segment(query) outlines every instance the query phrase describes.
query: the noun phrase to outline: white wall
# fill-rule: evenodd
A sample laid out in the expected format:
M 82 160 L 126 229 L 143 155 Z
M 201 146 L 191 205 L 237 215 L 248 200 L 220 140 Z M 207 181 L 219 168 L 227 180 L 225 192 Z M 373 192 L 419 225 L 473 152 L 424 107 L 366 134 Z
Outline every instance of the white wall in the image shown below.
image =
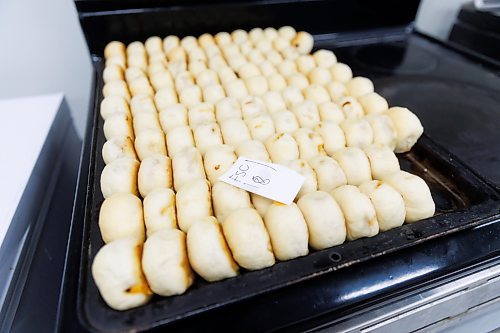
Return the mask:
M 70 0 L 0 0 L 0 39 L 1 43 L 0 52 L 0 99 L 49 93 L 63 92 L 67 100 L 79 134 L 83 135 L 89 102 L 91 78 L 91 61 L 83 35 L 80 27 L 74 2 Z M 0 115 L 4 120 L 6 115 Z
M 422 0 L 417 14 L 416 23 L 417 30 L 441 40 L 446 40 L 462 4 L 469 2 L 472 0 Z

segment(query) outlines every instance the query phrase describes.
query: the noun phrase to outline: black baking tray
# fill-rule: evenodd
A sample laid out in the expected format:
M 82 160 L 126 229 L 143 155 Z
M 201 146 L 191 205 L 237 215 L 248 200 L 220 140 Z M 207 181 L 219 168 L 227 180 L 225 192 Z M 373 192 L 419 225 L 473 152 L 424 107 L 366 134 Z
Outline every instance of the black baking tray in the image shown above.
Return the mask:
M 342 307 L 402 283 L 395 280 L 389 283 L 394 253 L 411 258 L 405 267 L 413 267 L 412 260 L 422 265 L 421 255 L 446 257 L 446 269 L 460 265 L 457 256 L 443 252 L 435 243 L 444 244 L 450 239 L 465 240 L 470 232 L 469 240 L 486 239 L 494 242 L 496 238 L 488 236 L 500 214 L 500 193 L 480 176 L 455 158 L 449 151 L 454 151 L 475 167 L 474 161 L 485 160 L 483 155 L 472 157 L 467 149 L 454 146 L 456 136 L 438 127 L 443 122 L 430 120 L 441 111 L 448 111 L 446 103 L 434 104 L 428 91 L 456 91 L 458 97 L 465 90 L 462 86 L 454 90 L 454 81 L 442 80 L 443 88 L 423 75 L 451 64 L 442 74 L 445 78 L 462 73 L 466 80 L 477 80 L 476 88 L 480 91 L 482 82 L 494 85 L 495 79 L 482 74 L 474 79 L 471 62 L 461 58 L 437 43 L 418 36 L 406 29 L 415 16 L 418 1 L 319 1 L 229 1 L 219 0 L 213 5 L 201 0 L 177 1 L 144 1 L 128 0 L 114 1 L 80 0 L 76 2 L 90 52 L 93 56 L 96 76 L 79 183 L 65 270 L 58 322 L 65 330 L 69 327 L 93 331 L 139 331 L 180 327 L 188 332 L 197 321 L 184 319 L 191 318 L 221 325 L 224 321 L 242 331 L 283 326 Z M 280 26 L 287 24 L 315 33 L 317 45 L 335 50 L 340 60 L 351 65 L 355 73 L 377 79 L 376 88 L 393 104 L 408 106 L 422 118 L 427 133 L 432 132 L 432 137 L 447 146 L 446 150 L 424 135 L 410 153 L 399 156 L 402 168 L 422 176 L 430 186 L 437 208 L 436 217 L 382 233 L 372 238 L 362 239 L 273 266 L 262 271 L 244 272 L 238 277 L 210 284 L 204 283 L 200 278 L 184 295 L 167 298 L 156 297 L 147 305 L 123 312 L 113 311 L 103 302 L 91 277 L 89 268 L 96 251 L 103 245 L 97 225 L 99 207 L 103 200 L 99 186 L 99 178 L 103 165 L 101 150 L 104 140 L 98 106 L 102 98 L 102 52 L 105 44 L 114 39 L 126 41 L 143 40 L 151 35 L 212 33 L 240 28 L 250 29 L 255 26 Z M 390 63 L 401 48 L 397 41 L 404 43 L 407 38 L 414 47 L 400 60 L 406 64 L 387 69 L 384 64 L 371 64 L 369 68 L 359 59 L 364 47 L 340 47 L 351 45 L 390 45 L 372 59 Z M 343 277 L 355 281 L 369 265 L 385 270 L 388 275 L 353 286 L 339 284 Z M 407 67 L 407 54 L 413 54 L 427 65 L 427 73 L 411 66 L 411 72 L 397 72 Z M 327 302 L 315 288 L 315 283 L 335 292 L 338 296 Z M 416 87 L 427 93 L 402 93 L 394 88 L 394 82 L 400 82 L 403 87 Z M 476 245 L 482 252 L 477 257 L 491 255 L 498 246 L 493 242 L 490 246 Z M 488 98 L 469 107 L 485 106 L 484 113 L 494 104 Z M 434 58 L 425 53 L 419 53 L 420 44 L 430 44 L 420 49 L 435 49 Z M 414 276 L 438 269 L 429 267 L 424 270 L 415 270 Z M 411 276 L 405 276 L 404 281 L 411 282 Z M 219 317 L 223 313 L 229 314 L 230 318 Z M 198 326 L 213 331 L 214 327 Z M 456 60 L 457 66 L 450 66 Z
M 92 143 L 91 170 L 86 201 L 83 247 L 79 279 L 78 308 L 80 319 L 90 330 L 104 331 L 145 330 L 159 327 L 204 312 L 310 279 L 425 242 L 434 238 L 441 237 L 494 220 L 500 215 L 500 194 L 453 156 L 430 139 L 425 134 L 409 153 L 399 155 L 401 168 L 422 177 L 431 188 L 431 192 L 436 204 L 436 213 L 434 217 L 385 232 L 374 237 L 361 239 L 321 251 L 312 251 L 308 256 L 278 263 L 272 267 L 254 272 L 244 271 L 237 277 L 214 283 L 207 283 L 198 277 L 194 285 L 183 295 L 168 298 L 155 296 L 149 304 L 133 309 L 121 312 L 112 310 L 104 303 L 90 274 L 90 268 L 93 258 L 103 243 L 98 226 L 99 209 L 103 201 L 99 180 L 104 164 L 100 153 L 105 140 L 102 128 L 104 123 L 97 109 L 94 113 L 94 132 Z M 97 104 L 102 100 L 102 65 L 98 64 L 99 68 L 96 88 Z

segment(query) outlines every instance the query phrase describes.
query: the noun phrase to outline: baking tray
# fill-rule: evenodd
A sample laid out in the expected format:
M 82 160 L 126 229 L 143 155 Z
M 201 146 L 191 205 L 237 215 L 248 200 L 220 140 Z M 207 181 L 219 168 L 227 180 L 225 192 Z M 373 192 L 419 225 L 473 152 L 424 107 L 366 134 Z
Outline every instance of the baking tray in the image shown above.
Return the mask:
M 96 253 L 103 244 L 98 226 L 99 209 L 103 201 L 99 180 L 104 164 L 100 153 L 105 140 L 102 129 L 104 121 L 100 117 L 97 107 L 102 99 L 102 64 L 97 62 L 98 76 L 95 93 L 96 99 L 96 107 L 94 111 L 89 183 L 87 189 L 83 237 L 78 287 L 77 311 L 80 320 L 89 330 L 106 332 L 129 330 L 139 331 L 155 328 L 261 294 L 320 276 L 436 238 L 492 221 L 500 215 L 500 195 L 496 190 L 444 149 L 435 143 L 424 134 L 409 153 L 399 155 L 402 169 L 409 171 L 425 179 L 430 188 L 436 204 L 436 213 L 434 217 L 385 232 L 371 238 L 365 238 L 320 251 L 313 251 L 307 256 L 279 263 L 269 268 L 253 272 L 242 270 L 238 277 L 208 284 L 198 277 L 195 283 L 185 294 L 168 298 L 156 296 L 147 305 L 121 312 L 113 310 L 106 305 L 99 294 L 90 272 L 91 263 Z

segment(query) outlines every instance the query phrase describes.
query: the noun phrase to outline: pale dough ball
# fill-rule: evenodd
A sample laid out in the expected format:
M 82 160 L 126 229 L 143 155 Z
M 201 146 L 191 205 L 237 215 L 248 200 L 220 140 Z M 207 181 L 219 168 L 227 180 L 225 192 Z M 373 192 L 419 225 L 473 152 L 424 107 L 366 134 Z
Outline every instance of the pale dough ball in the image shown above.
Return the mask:
M 260 75 L 261 73 L 258 66 L 250 62 L 251 63 L 246 63 L 239 67 L 237 71 L 239 77 L 243 79 L 245 79 L 254 76 Z
M 296 35 L 297 34 L 294 28 L 290 26 L 283 26 L 278 29 L 278 33 L 281 38 L 285 38 L 284 39 L 289 41 L 293 39 Z
M 278 73 L 276 68 L 273 63 L 269 62 L 271 61 L 266 60 L 259 64 L 259 70 L 262 75 L 267 77 L 274 74 Z
M 285 60 L 291 60 L 293 61 L 297 59 L 301 54 L 297 49 L 290 45 L 291 46 L 287 47 L 280 51 Z
M 258 75 L 257 76 L 253 76 L 246 79 L 245 78 L 245 83 L 249 94 L 258 96 L 263 94 L 269 90 L 267 79 L 264 76 Z
M 250 40 L 246 40 L 239 44 L 240 53 L 245 56 L 247 56 L 254 48 L 253 44 Z
M 199 220 L 212 215 L 212 206 L 210 184 L 204 179 L 195 179 L 186 183 L 177 191 L 176 198 L 177 221 L 180 229 L 187 233 L 191 226 Z
M 218 75 L 221 83 L 224 84 L 233 80 L 237 79 L 237 77 L 235 73 L 231 67 L 226 66 L 221 68 L 217 71 L 217 73 Z
M 156 52 L 164 52 L 162 51 L 163 47 L 163 41 L 160 37 L 154 36 L 153 37 L 149 37 L 145 42 L 145 48 L 148 54 L 153 54 Z
M 157 189 L 149 193 L 144 199 L 143 205 L 144 213 L 144 219 L 148 238 L 149 237 L 158 231 L 166 229 L 177 229 L 177 221 L 175 199 L 175 195 L 172 189 L 166 188 Z
M 319 155 L 312 158 L 308 161 L 316 175 L 318 187 L 319 190 L 329 192 L 340 186 L 347 184 L 347 179 L 344 172 L 340 166 L 335 160 L 330 157 L 326 156 Z
M 214 217 L 208 217 L 199 220 L 192 226 L 187 234 L 187 246 L 189 261 L 194 271 L 200 275 L 205 280 L 210 282 L 217 281 L 236 276 L 238 275 L 238 266 L 234 261 L 223 235 L 220 225 Z
M 224 83 L 224 88 L 226 92 L 227 96 L 232 97 L 239 99 L 246 97 L 248 94 L 247 88 L 246 87 L 244 81 L 240 79 L 237 79 Z
M 215 40 L 213 36 L 212 35 L 208 33 L 204 33 L 198 37 L 198 42 L 201 47 L 204 48 L 210 45 L 214 45 L 215 44 Z
M 138 175 L 138 184 L 139 192 L 144 199 L 148 194 L 157 189 L 172 188 L 173 184 L 172 177 L 171 161 L 169 157 L 162 155 L 152 155 L 142 161 L 139 168 Z
M 266 112 L 266 107 L 264 102 L 261 97 L 256 96 L 252 96 L 250 95 L 240 100 L 243 119 L 247 120 L 248 119 L 255 117 L 262 114 Z
M 273 48 L 278 51 L 281 51 L 285 49 L 290 47 L 290 41 L 280 36 L 279 36 L 274 40 L 273 41 Z
M 151 79 L 151 77 L 158 73 L 164 72 L 169 74 L 168 70 L 167 69 L 167 64 L 162 61 L 159 60 L 155 62 L 151 62 L 149 66 L 148 65 L 147 74 L 150 79 Z
M 123 43 L 119 41 L 110 41 L 106 46 L 104 50 L 104 54 L 105 58 L 108 58 L 114 55 L 125 55 L 125 51 L 126 49 L 124 43 Z
M 303 89 L 303 93 L 306 100 L 310 100 L 319 105 L 320 104 L 330 101 L 330 97 L 328 91 L 322 86 L 318 84 L 310 84 L 310 85 Z
M 322 137 L 324 145 L 324 149 L 327 154 L 331 156 L 337 150 L 345 148 L 346 144 L 345 136 L 343 131 L 338 124 L 332 121 L 323 121 L 314 127 L 314 131 L 318 133 Z
M 269 91 L 267 92 L 261 96 L 266 108 L 267 109 L 269 113 L 274 113 L 279 111 L 286 110 L 286 105 L 280 93 L 275 91 Z
M 158 154 L 167 156 L 167 153 L 164 133 L 160 130 L 145 130 L 138 134 L 135 140 L 135 149 L 139 158 L 141 161 L 148 157 L 152 155 Z
M 381 113 L 388 109 L 388 103 L 386 99 L 380 95 L 374 92 L 364 95 L 359 97 L 358 100 L 366 114 L 370 114 Z
M 254 28 L 249 31 L 249 37 L 251 41 L 252 41 L 254 45 L 260 40 L 265 38 L 264 32 L 262 28 L 257 28 Z
M 363 117 L 364 113 L 362 107 L 356 99 L 352 97 L 343 97 L 339 99 L 336 102 L 342 110 L 346 119 Z
M 130 101 L 130 94 L 127 85 L 124 81 L 118 80 L 117 80 L 106 83 L 103 88 L 103 95 L 104 97 L 113 96 L 120 96 L 124 98 L 125 100 Z
M 353 240 L 365 237 L 372 237 L 379 233 L 379 227 L 376 214 L 375 209 L 368 196 L 361 192 L 356 186 L 349 185 L 345 185 L 332 190 L 332 195 L 340 207 L 345 218 L 347 233 L 347 240 Z
M 364 117 L 369 123 L 372 128 L 373 134 L 373 143 L 389 147 L 392 151 L 395 149 L 397 141 L 397 134 L 392 121 L 390 117 L 385 114 L 374 114 Z
M 144 230 L 143 212 L 141 200 L 133 194 L 127 193 L 117 193 L 104 200 L 99 213 L 99 226 L 102 238 L 106 244 L 118 239 L 130 237 L 135 240 L 137 244 L 144 242 L 145 235 Z
M 166 134 L 166 141 L 168 152 L 168 154 L 172 157 L 178 153 L 195 146 L 194 140 L 191 128 L 187 126 L 180 126 L 172 129 Z
M 161 230 L 146 240 L 144 247 L 142 261 L 143 270 L 150 287 L 153 292 L 162 296 L 182 295 L 194 282 L 194 275 L 189 264 L 187 253 L 185 232 L 177 230 Z
M 187 110 L 185 106 L 181 104 L 173 104 L 161 110 L 159 114 L 159 120 L 162 128 L 165 133 L 169 132 L 175 128 L 180 127 L 187 126 L 188 124 Z
M 102 150 L 102 154 L 105 165 L 119 158 L 128 157 L 134 159 L 138 159 L 135 152 L 133 140 L 129 137 L 121 136 L 117 136 L 119 137 L 114 137 L 104 143 Z
M 326 85 L 326 89 L 327 89 L 332 101 L 338 102 L 342 97 L 346 97 L 348 93 L 348 92 L 345 86 L 341 83 L 334 81 L 332 81 Z
M 195 85 L 195 79 L 191 72 L 184 71 L 176 75 L 174 75 L 175 79 L 174 81 L 176 90 L 179 93 L 186 89 Z
M 314 41 L 313 36 L 308 33 L 303 31 L 299 31 L 291 41 L 291 45 L 301 54 L 309 54 L 311 51 L 313 47 Z
M 367 146 L 373 143 L 373 134 L 372 129 L 368 121 L 362 118 L 355 119 L 355 118 L 343 120 L 340 124 L 341 129 L 343 130 L 346 141 L 346 145 L 349 147 L 357 147 L 362 148 Z
M 229 44 L 231 44 L 232 40 L 231 39 L 231 35 L 227 32 L 220 32 L 215 35 L 215 40 L 218 45 L 221 46 Z
M 247 59 L 242 55 L 236 55 L 228 59 L 229 66 L 235 71 L 236 71 L 247 63 Z M 218 69 L 221 70 L 219 69 L 224 68 L 226 67 L 222 67 Z M 230 80 L 226 80 L 228 81 L 222 82 L 225 83 Z M 233 78 L 236 79 L 237 79 L 237 77 Z
M 223 174 L 232 167 L 237 158 L 233 150 L 230 146 L 220 144 L 222 145 L 213 146 L 207 150 L 204 156 L 203 160 L 205 171 L 209 181 L 212 185 L 216 183 Z
M 265 54 L 271 51 L 273 47 L 272 45 L 272 41 L 271 41 L 267 39 L 260 39 L 256 44 L 256 49 Z
M 321 49 L 314 52 L 313 56 L 316 63 L 319 67 L 328 68 L 332 67 L 333 66 L 337 63 L 337 58 L 335 54 L 331 51 L 329 50 Z
M 397 141 L 395 149 L 395 153 L 403 153 L 409 151 L 418 140 L 423 132 L 423 127 L 420 121 L 416 115 L 406 108 L 398 107 L 391 107 L 386 113 L 391 119 L 395 128 L 397 136 Z
M 148 64 L 146 54 L 138 53 L 132 53 L 134 54 L 129 54 L 127 57 L 127 63 L 128 67 L 136 67 L 142 69 L 143 71 L 147 70 Z
M 215 112 L 217 121 L 221 124 L 225 119 L 236 118 L 242 119 L 241 109 L 240 105 L 236 99 L 231 97 L 226 97 L 219 101 L 216 105 L 216 110 Z
M 283 58 L 279 52 L 275 50 L 271 50 L 267 52 L 266 56 L 267 60 L 273 64 L 273 65 L 277 65 L 281 63 L 284 59 Z
M 156 105 L 158 109 L 158 110 L 162 110 L 169 106 L 179 103 L 178 99 L 177 94 L 173 88 L 171 87 L 166 87 L 156 92 L 154 99 Z
M 172 35 L 168 35 L 170 36 L 165 37 L 163 41 L 163 51 L 167 54 L 173 49 L 179 46 L 180 44 L 180 39 L 176 36 Z
M 374 87 L 373 82 L 369 79 L 365 77 L 361 77 L 359 76 L 353 78 L 345 83 L 345 85 L 349 93 L 349 95 L 356 98 L 367 94 L 370 93 L 374 92 Z
M 153 114 L 153 115 L 157 114 L 157 109 L 154 102 L 152 97 L 149 95 L 136 95 L 131 99 L 130 104 L 130 109 L 133 117 L 134 117 L 139 114 L 145 114 L 143 113 Z
M 141 264 L 142 246 L 138 245 L 135 239 L 128 238 L 123 238 L 107 244 L 102 247 L 98 252 L 95 257 L 92 264 L 92 275 L 100 294 L 108 305 L 115 310 L 121 311 L 133 308 L 145 304 L 150 300 L 152 293 L 143 275 Z
M 105 199 L 117 193 L 128 193 L 138 195 L 137 186 L 137 176 L 139 167 L 139 163 L 137 160 L 126 157 L 115 160 L 107 164 L 102 171 L 100 181 L 100 185 L 103 196 Z
M 186 148 L 186 149 L 178 153 L 172 157 L 172 167 L 173 173 L 174 187 L 175 191 L 179 191 L 180 188 L 185 184 L 193 180 L 205 180 L 206 178 L 201 154 L 194 148 Z
M 348 147 L 335 151 L 331 156 L 336 160 L 346 175 L 348 185 L 359 185 L 367 181 L 371 180 L 371 173 L 370 164 L 368 159 L 366 155 L 360 148 L 352 147 Z
M 349 81 L 353 78 L 353 76 L 351 68 L 347 65 L 339 62 L 334 64 L 330 67 L 330 72 L 333 80 L 341 83 L 345 83 Z
M 251 200 L 253 205 L 259 214 L 262 218 L 264 217 L 269 207 L 273 204 L 273 200 L 267 198 L 256 194 L 254 193 L 250 193 Z
M 214 44 L 210 44 L 203 47 L 203 48 L 206 54 L 209 59 L 214 57 L 221 56 L 222 54 L 218 46 Z
M 435 206 L 429 187 L 422 178 L 404 171 L 399 171 L 383 180 L 397 190 L 403 198 L 406 211 L 405 222 L 410 223 L 425 219 L 433 216 L 435 212 Z
M 225 92 L 222 86 L 218 84 L 211 84 L 206 86 L 202 89 L 203 97 L 204 101 L 212 104 L 216 104 L 217 103 L 221 100 L 226 97 Z
M 208 67 L 213 70 L 217 72 L 218 70 L 227 66 L 227 64 L 223 57 L 221 56 L 214 56 L 208 60 Z
M 297 204 L 301 211 L 307 224 L 309 235 L 309 244 L 313 249 L 320 250 L 344 243 L 346 236 L 346 229 L 344 216 L 339 206 L 330 194 L 322 191 L 316 191 L 304 195 L 298 200 Z
M 361 184 L 359 187 L 360 191 L 369 197 L 375 209 L 380 231 L 384 231 L 401 226 L 404 222 L 406 212 L 404 202 L 402 196 L 391 186 L 379 180 L 374 180 Z
M 158 91 L 164 88 L 173 88 L 174 86 L 174 82 L 171 75 L 170 74 L 167 70 L 161 70 L 150 75 L 151 86 L 152 85 L 156 91 Z
M 248 40 L 249 37 L 247 32 L 241 29 L 236 29 L 238 30 L 234 30 L 231 34 L 232 39 L 234 43 L 239 44 L 243 42 Z
M 106 66 L 104 70 L 103 71 L 103 81 L 106 83 L 117 80 L 119 81 L 123 81 L 124 79 L 124 75 L 123 68 L 118 65 L 114 64 L 109 64 L 111 65 Z
M 297 65 L 298 71 L 305 75 L 308 75 L 315 67 L 316 69 L 316 64 L 313 56 L 306 54 L 308 55 L 302 55 L 298 57 L 295 61 Z
M 290 111 L 279 111 L 272 114 L 273 121 L 275 126 L 276 132 L 281 133 L 292 133 L 299 128 L 299 124 L 294 114 Z
M 282 96 L 288 108 L 291 109 L 297 104 L 298 104 L 304 101 L 304 97 L 301 91 L 298 87 L 290 86 L 282 90 Z
M 261 141 L 251 140 L 252 141 L 247 141 L 240 143 L 236 150 L 236 154 L 240 157 L 242 156 L 245 157 L 266 162 L 270 162 L 269 155 L 264 145 Z
M 187 51 L 189 51 L 199 46 L 196 38 L 193 36 L 186 36 L 182 38 L 180 43 L 183 48 Z
M 104 121 L 103 129 L 106 140 L 109 140 L 114 137 L 121 136 L 119 137 L 127 136 L 133 139 L 134 137 L 134 133 L 133 131 L 131 118 L 132 117 L 118 114 L 109 117 Z
M 389 147 L 380 145 L 373 144 L 365 147 L 363 149 L 369 160 L 373 179 L 382 180 L 388 176 L 400 170 L 399 162 L 395 154 Z
M 110 97 L 105 97 L 102 101 L 100 105 L 100 113 L 101 117 L 105 120 L 109 117 L 115 115 L 121 115 L 126 116 L 130 115 L 130 109 L 126 99 L 120 96 L 108 96 Z
M 195 61 L 190 61 L 188 64 L 188 71 L 192 73 L 195 76 L 199 75 L 201 72 L 207 69 L 207 65 L 206 65 L 205 61 L 197 60 L 193 60 Z
M 268 85 L 270 91 L 278 92 L 281 91 L 287 87 L 287 83 L 286 81 L 281 74 L 277 73 L 275 73 L 267 77 Z
M 298 72 L 297 66 L 295 62 L 291 60 L 284 60 L 284 61 L 277 65 L 278 70 L 281 75 L 286 78 L 287 77 L 293 74 Z
M 208 85 L 214 84 L 218 84 L 219 82 L 218 76 L 217 73 L 210 69 L 208 69 L 203 71 L 196 76 L 196 84 L 202 88 Z
M 187 87 L 179 93 L 179 101 L 187 107 L 190 108 L 194 107 L 202 102 L 202 92 L 200 87 L 195 85 Z
M 171 63 L 172 62 L 180 61 L 185 62 L 187 59 L 187 55 L 185 49 L 179 46 L 173 48 L 168 52 L 166 52 L 167 57 L 169 62 Z M 173 72 L 172 74 L 175 76 Z
M 269 236 L 265 227 L 262 219 L 255 209 L 249 208 L 242 208 L 234 211 L 228 215 L 222 224 L 224 235 L 234 258 L 238 265 L 249 270 L 256 270 L 272 266 L 276 262 L 273 254 Z
M 214 122 L 216 121 L 215 114 L 215 109 L 213 105 L 209 103 L 201 103 L 196 105 L 189 108 L 188 113 L 188 119 L 189 125 L 193 128 L 198 125 L 206 123 Z
M 275 28 L 271 27 L 269 27 L 264 29 L 264 35 L 266 39 L 271 40 L 271 41 L 275 39 L 279 36 L 278 32 Z
M 262 114 L 246 120 L 246 123 L 251 135 L 254 140 L 262 141 L 262 142 L 275 133 L 275 129 L 273 121 L 270 115 L 266 114 Z
M 242 189 L 238 188 L 234 186 L 221 181 L 214 182 L 212 189 L 212 200 L 214 212 L 217 220 L 224 224 L 227 216 L 234 211 L 243 208 L 251 208 L 252 206 L 248 192 Z
M 185 59 L 176 59 L 178 60 L 173 60 L 169 62 L 167 66 L 169 71 L 173 78 L 176 78 L 180 75 L 186 75 L 182 73 L 187 73 L 187 64 Z
M 295 160 L 299 158 L 299 150 L 296 142 L 290 134 L 286 133 L 278 133 L 269 138 L 265 141 L 265 145 L 271 159 L 275 163 L 284 163 L 291 160 Z
M 248 60 L 256 65 L 259 65 L 265 61 L 267 60 L 259 49 L 254 49 L 250 51 L 249 51 L 246 56 Z
M 314 84 L 318 84 L 324 86 L 331 82 L 332 79 L 329 70 L 323 67 L 319 67 L 312 69 L 308 74 L 308 78 L 310 82 Z
M 226 119 L 220 123 L 220 126 L 224 143 L 236 148 L 243 142 L 251 140 L 251 136 L 247 126 L 243 120 L 239 118 L 230 118 Z
M 318 105 L 319 115 L 320 113 L 320 119 L 323 121 L 332 121 L 336 123 L 338 123 L 342 122 L 345 118 L 343 113 L 339 106 L 333 102 L 325 102 Z
M 303 176 L 305 180 L 296 197 L 296 200 L 300 198 L 305 194 L 313 192 L 317 190 L 317 180 L 316 175 L 311 167 L 306 160 L 302 159 L 287 161 L 284 165 L 294 171 Z
M 311 129 L 309 128 L 299 128 L 292 133 L 293 136 L 298 145 L 300 158 L 306 160 L 318 155 L 326 155 L 324 148 L 324 143 L 322 137 Z
M 289 86 L 293 86 L 299 88 L 301 91 L 309 86 L 309 82 L 307 78 L 304 74 L 298 73 L 293 73 L 287 77 L 287 83 Z
M 126 57 L 123 55 L 114 55 L 106 59 L 105 64 L 106 68 L 108 66 L 116 65 L 122 68 L 122 69 L 126 69 Z
M 295 203 L 288 205 L 277 203 L 273 203 L 268 209 L 264 217 L 265 225 L 270 237 L 273 251 L 277 259 L 283 261 L 288 260 L 309 254 L 308 243 L 309 235 L 307 225 L 301 212 Z
M 196 147 L 203 156 L 206 152 L 213 147 L 220 146 L 223 144 L 222 135 L 218 124 L 214 122 L 197 125 L 197 126 L 193 128 L 193 135 Z
M 188 68 L 190 63 L 198 61 L 206 62 L 208 60 L 207 57 L 204 52 L 200 47 L 195 47 L 188 52 Z
M 158 115 L 153 113 L 139 113 L 133 117 L 133 124 L 134 132 L 137 136 L 138 135 L 143 131 L 148 130 L 162 130 L 159 122 Z
M 320 122 L 320 118 L 318 109 L 315 103 L 309 100 L 304 101 L 294 105 L 292 110 L 298 121 L 301 127 L 308 128 L 312 128 Z

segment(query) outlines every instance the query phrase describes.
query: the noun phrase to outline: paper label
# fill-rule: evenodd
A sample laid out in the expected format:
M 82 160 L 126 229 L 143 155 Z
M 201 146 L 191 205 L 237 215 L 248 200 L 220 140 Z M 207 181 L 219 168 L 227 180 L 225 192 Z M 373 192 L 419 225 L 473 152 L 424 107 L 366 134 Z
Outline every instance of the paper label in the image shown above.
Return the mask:
M 290 169 L 280 165 L 255 160 L 240 156 L 235 163 L 226 173 L 219 177 L 219 180 L 223 181 L 229 184 L 245 190 L 285 204 L 291 204 L 299 191 L 304 182 L 304 177 L 298 173 Z

